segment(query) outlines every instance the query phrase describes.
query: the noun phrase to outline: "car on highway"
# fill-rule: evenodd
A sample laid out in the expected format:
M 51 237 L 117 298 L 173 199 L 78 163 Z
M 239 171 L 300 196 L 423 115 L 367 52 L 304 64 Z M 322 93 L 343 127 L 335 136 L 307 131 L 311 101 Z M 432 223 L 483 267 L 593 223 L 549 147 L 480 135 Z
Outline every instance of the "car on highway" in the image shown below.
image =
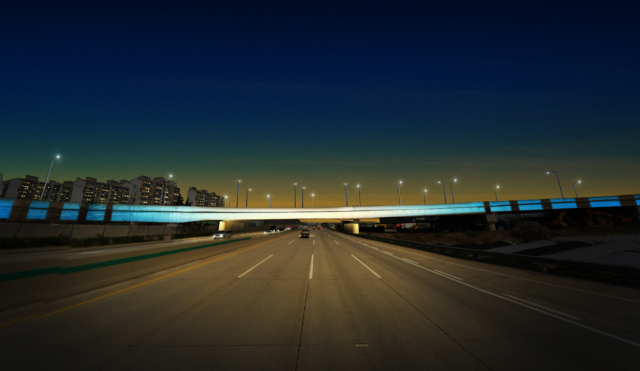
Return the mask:
M 232 234 L 230 231 L 218 231 L 213 235 L 213 239 L 217 239 L 230 238 Z
M 309 235 L 310 233 L 308 229 L 303 229 L 300 234 L 300 238 L 309 238 Z
M 271 229 L 268 229 L 264 231 L 264 234 L 270 234 L 275 232 L 275 231 Z

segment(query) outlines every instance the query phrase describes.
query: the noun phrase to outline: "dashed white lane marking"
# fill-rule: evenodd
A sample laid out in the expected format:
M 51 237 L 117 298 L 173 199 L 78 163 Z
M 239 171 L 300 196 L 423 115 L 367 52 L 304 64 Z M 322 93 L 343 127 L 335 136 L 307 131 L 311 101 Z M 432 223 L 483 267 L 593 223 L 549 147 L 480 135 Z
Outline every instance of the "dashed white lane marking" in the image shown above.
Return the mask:
M 248 273 L 252 270 L 257 267 L 265 261 L 269 259 L 269 258 L 273 256 L 273 254 L 271 255 L 248 270 L 237 277 L 240 278 L 247 274 Z
M 463 280 L 463 279 L 452 275 L 445 272 L 440 271 L 436 269 L 434 269 L 434 271 L 439 273 L 442 274 L 447 275 L 445 276 L 451 277 L 458 280 Z
M 506 294 L 503 294 L 503 295 L 511 298 L 517 300 L 521 301 L 530 305 L 532 305 L 543 309 L 547 311 L 553 312 L 564 316 L 575 320 L 582 320 L 581 318 L 564 313 L 560 311 L 549 308 L 526 300 L 521 298 Z
M 334 240 L 335 243 L 339 245 L 341 245 L 336 241 Z
M 352 254 L 352 258 L 353 257 L 365 267 L 374 274 L 377 278 L 381 278 L 381 276 L 380 276 L 374 271 L 365 264 Z
M 377 245 L 382 247 L 396 250 L 404 253 L 411 254 L 419 256 L 423 258 L 437 261 L 449 264 L 485 272 L 508 277 L 526 281 L 531 282 L 537 283 L 549 286 L 561 288 L 595 295 L 626 301 L 640 304 L 640 301 L 606 294 L 585 290 L 570 287 L 548 283 L 531 279 L 524 278 L 520 277 L 497 272 L 474 267 L 469 266 L 431 257 L 418 253 L 407 251 L 389 246 L 381 245 Z M 383 251 L 373 246 L 371 248 L 379 251 Z
M 313 242 L 313 245 L 315 245 L 315 239 Z
M 289 244 L 289 245 L 295 241 L 296 240 L 292 240 Z
M 580 323 L 570 319 L 548 312 L 549 308 L 544 307 L 545 310 L 538 308 L 543 306 L 529 302 L 526 302 L 522 299 L 514 300 L 509 297 L 496 294 L 461 281 L 448 274 L 423 267 L 417 264 L 409 263 L 410 264 L 428 271 L 457 283 L 498 298 L 535 311 L 560 320 L 588 330 L 611 338 L 620 341 L 638 348 L 640 348 L 640 344 L 618 336 L 614 335 Z M 391 256 L 399 260 L 403 260 L 397 257 Z M 460 264 L 450 263 L 453 264 L 468 267 Z M 562 313 L 563 316 L 570 317 L 566 314 Z M 356 258 L 361 264 L 364 264 Z M 438 259 L 429 258 L 435 260 L 440 260 Z M 370 268 L 365 265 L 370 271 Z M 496 272 L 486 271 L 492 273 Z M 495 273 L 498 274 L 503 275 L 505 274 Z M 403 250 L 395 249 L 401 251 Z
M 310 267 L 309 279 L 312 279 L 313 275 L 313 267 L 314 255 L 312 254 L 311 262 Z

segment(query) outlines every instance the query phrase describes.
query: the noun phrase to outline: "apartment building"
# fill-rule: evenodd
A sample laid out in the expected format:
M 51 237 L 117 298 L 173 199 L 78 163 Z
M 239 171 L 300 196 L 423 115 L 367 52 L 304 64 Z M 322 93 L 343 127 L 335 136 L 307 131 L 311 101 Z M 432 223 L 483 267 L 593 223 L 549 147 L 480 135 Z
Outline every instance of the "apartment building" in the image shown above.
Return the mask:
M 216 192 L 209 192 L 206 190 L 198 190 L 194 187 L 190 187 L 187 196 L 187 203 L 191 202 L 191 206 L 204 207 L 224 207 L 224 197 L 216 195 Z
M 39 200 L 42 191 L 43 183 L 38 181 L 38 177 L 27 175 L 24 179 L 20 178 L 15 178 L 4 182 L 2 192 L 3 198 L 20 199 Z

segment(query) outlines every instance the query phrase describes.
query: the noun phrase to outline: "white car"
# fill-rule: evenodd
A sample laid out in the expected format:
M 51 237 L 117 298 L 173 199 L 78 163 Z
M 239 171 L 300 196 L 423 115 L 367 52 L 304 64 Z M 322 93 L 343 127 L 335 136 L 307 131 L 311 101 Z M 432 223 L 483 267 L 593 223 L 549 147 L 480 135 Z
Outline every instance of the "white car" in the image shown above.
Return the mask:
M 218 231 L 213 235 L 213 239 L 217 239 L 230 238 L 232 234 L 230 231 Z

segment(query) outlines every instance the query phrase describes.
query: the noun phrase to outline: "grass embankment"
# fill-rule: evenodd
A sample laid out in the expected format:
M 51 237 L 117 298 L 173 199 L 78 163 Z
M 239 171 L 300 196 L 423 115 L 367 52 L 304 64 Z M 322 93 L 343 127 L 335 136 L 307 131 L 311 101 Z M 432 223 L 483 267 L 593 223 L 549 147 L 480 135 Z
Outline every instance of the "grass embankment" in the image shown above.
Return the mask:
M 636 226 L 624 226 L 592 228 L 577 228 L 551 229 L 537 225 L 525 225 L 506 231 L 480 231 L 437 233 L 365 233 L 369 235 L 432 244 L 438 244 L 455 245 L 465 243 L 473 243 L 488 244 L 499 241 L 509 241 L 515 243 L 525 243 L 540 240 L 547 240 L 558 237 L 591 236 L 622 235 L 640 235 L 640 227 Z

